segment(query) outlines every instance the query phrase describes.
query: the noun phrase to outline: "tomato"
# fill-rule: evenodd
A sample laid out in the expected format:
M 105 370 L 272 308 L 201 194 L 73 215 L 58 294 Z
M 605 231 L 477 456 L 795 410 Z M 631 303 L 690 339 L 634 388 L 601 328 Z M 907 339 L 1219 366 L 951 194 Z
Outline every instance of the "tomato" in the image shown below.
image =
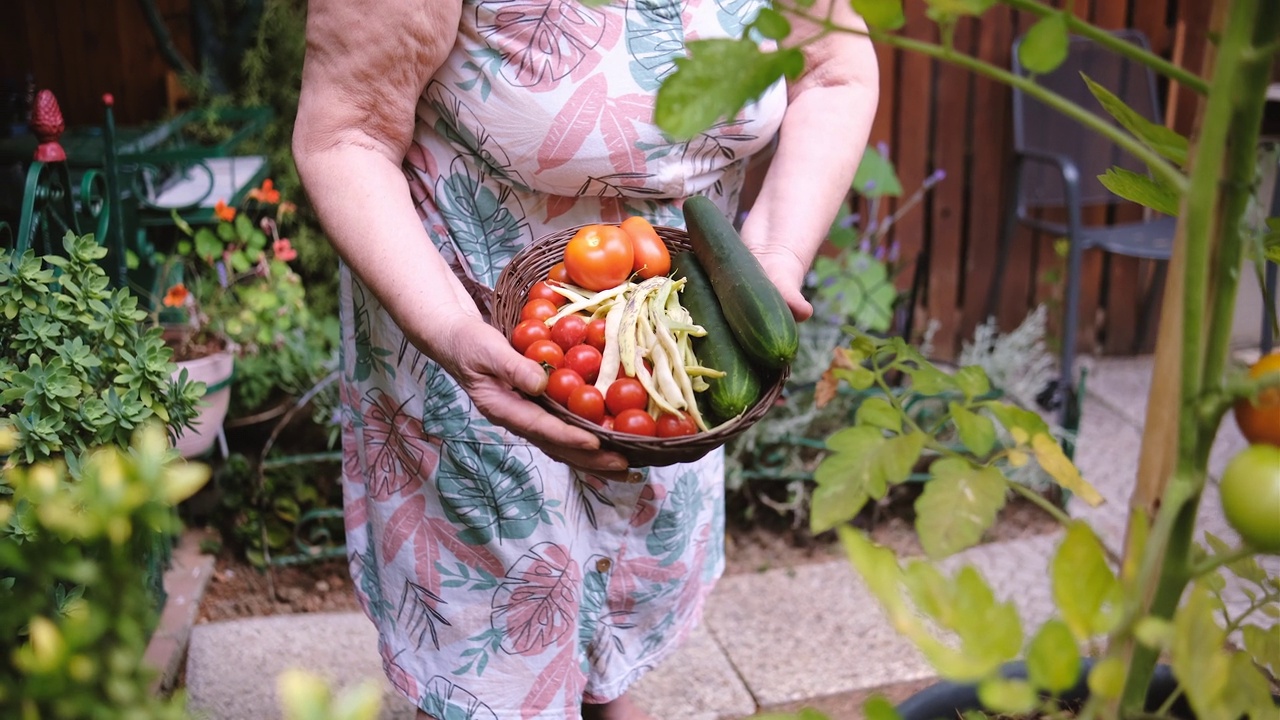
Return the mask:
M 1229 523 L 1248 544 L 1259 550 L 1270 553 L 1280 553 L 1280 447 L 1267 444 L 1254 444 L 1243 450 L 1230 461 L 1224 470 L 1219 487 L 1223 512 Z
M 628 409 L 634 409 L 643 410 L 647 408 L 649 399 L 647 392 L 638 379 L 624 377 L 616 380 L 608 387 L 606 395 L 606 403 L 610 412 L 617 415 Z
M 566 246 L 564 263 L 567 273 L 575 284 L 588 290 L 599 291 L 615 287 L 626 281 L 631 276 L 634 254 L 630 239 L 622 229 L 614 225 L 596 224 L 586 226 L 579 230 Z
M 606 323 L 604 318 L 597 318 L 588 322 L 585 342 L 603 353 L 606 346 Z
M 547 275 L 547 279 L 564 284 L 568 284 L 572 282 L 565 267 L 564 261 L 553 266 Z
M 606 430 L 613 431 L 615 428 L 615 418 L 607 414 L 600 423 L 601 427 Z
M 1280 387 L 1270 387 L 1259 393 L 1256 404 L 1247 399 L 1239 399 L 1234 406 L 1234 414 L 1236 422 L 1242 433 L 1250 443 L 1266 443 L 1271 445 L 1280 446 Z M 1258 378 L 1273 372 L 1280 372 L 1280 351 L 1267 354 L 1251 366 L 1249 373 L 1250 378 Z
M 567 407 L 569 397 L 573 390 L 585 384 L 583 378 L 576 372 L 569 368 L 558 368 L 552 371 L 548 379 L 547 387 L 545 392 L 548 397 L 559 404 Z
M 551 339 L 567 352 L 571 348 L 582 343 L 586 337 L 588 328 L 586 320 L 580 316 L 574 315 L 566 315 L 558 320 L 551 328 Z
M 589 383 L 594 383 L 599 374 L 602 358 L 601 352 L 590 345 L 584 344 L 572 346 L 565 354 L 565 364 L 577 372 Z
M 675 415 L 668 413 L 663 413 L 656 419 L 656 436 L 664 438 L 678 437 L 692 435 L 697 432 L 697 428 L 691 417 L 686 412 Z
M 521 320 L 533 320 L 544 321 L 557 313 L 557 306 L 545 299 L 538 298 L 530 300 L 526 302 L 521 311 Z
M 585 384 L 571 391 L 568 401 L 568 409 L 574 414 L 587 420 L 599 424 L 606 418 L 604 398 L 599 389 L 589 384 Z
M 621 223 L 621 229 L 625 231 L 630 239 L 633 247 L 633 261 L 632 270 L 644 279 L 669 274 L 671 266 L 671 256 L 668 248 L 651 224 L 644 217 L 634 216 L 628 218 Z
M 548 339 L 534 341 L 524 352 L 525 357 L 554 368 L 560 368 L 564 366 L 565 357 L 562 349 L 555 343 Z
M 539 281 L 532 286 L 528 294 L 528 300 L 539 299 L 545 299 L 551 302 L 554 306 L 559 307 L 567 302 L 567 298 L 554 290 L 544 281 Z
M 650 436 L 655 436 L 657 430 L 656 421 L 646 411 L 637 409 L 627 409 L 617 414 L 614 423 L 614 429 L 618 432 L 635 435 Z
M 518 352 L 524 353 L 532 343 L 538 340 L 546 340 L 551 338 L 551 330 L 540 320 L 533 319 L 520 321 L 512 331 L 511 343 Z

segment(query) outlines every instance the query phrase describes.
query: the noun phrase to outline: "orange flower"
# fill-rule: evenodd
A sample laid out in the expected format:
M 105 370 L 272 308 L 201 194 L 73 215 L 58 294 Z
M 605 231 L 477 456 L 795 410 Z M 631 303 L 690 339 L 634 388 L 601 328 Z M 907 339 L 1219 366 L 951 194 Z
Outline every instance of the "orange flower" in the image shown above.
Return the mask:
M 264 180 L 261 187 L 250 191 L 247 195 L 250 199 L 269 204 L 274 204 L 280 202 L 280 194 L 278 190 L 274 189 L 273 181 L 269 178 Z
M 189 292 L 183 283 L 178 283 L 169 288 L 163 300 L 163 304 L 168 307 L 178 307 L 183 305 L 189 296 Z
M 273 253 L 276 258 L 286 262 L 294 260 L 297 256 L 297 252 L 291 245 L 290 241 L 286 238 L 281 238 L 273 242 Z
M 221 200 L 217 200 L 214 211 L 216 216 L 221 220 L 228 222 L 234 221 L 236 214 L 236 209 L 227 205 L 225 201 Z

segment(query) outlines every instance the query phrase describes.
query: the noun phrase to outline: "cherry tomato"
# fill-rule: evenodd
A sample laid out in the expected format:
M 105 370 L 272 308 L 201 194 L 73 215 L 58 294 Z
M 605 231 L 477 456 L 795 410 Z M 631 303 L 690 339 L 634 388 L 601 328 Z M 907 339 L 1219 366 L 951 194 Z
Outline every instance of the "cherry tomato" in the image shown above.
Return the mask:
M 1244 437 L 1252 443 L 1266 443 L 1271 445 L 1280 446 L 1280 388 L 1272 387 L 1259 393 L 1256 403 L 1246 399 L 1239 399 L 1234 406 L 1234 418 Z M 1280 352 L 1273 352 L 1263 357 L 1250 367 L 1249 376 L 1256 379 L 1272 372 L 1280 372 Z
M 642 278 L 646 279 L 670 273 L 671 263 L 670 251 L 650 223 L 644 217 L 634 216 L 622 221 L 620 228 L 626 232 L 632 243 L 633 249 L 633 261 L 632 270 Z
M 576 371 L 589 383 L 594 383 L 599 374 L 602 358 L 601 352 L 592 346 L 585 344 L 577 344 L 565 352 L 565 364 Z
M 668 438 L 692 435 L 698 431 L 696 425 L 687 413 L 676 415 L 668 413 L 663 413 L 656 419 L 656 433 L 658 437 Z
M 533 319 L 520 321 L 512 331 L 511 343 L 516 350 L 523 354 L 534 341 L 551 339 L 551 330 L 540 320 Z
M 521 320 L 533 320 L 544 321 L 557 313 L 557 306 L 545 299 L 538 298 L 530 300 L 526 302 L 521 311 Z
M 548 273 L 547 279 L 565 284 L 568 284 L 572 282 L 565 267 L 564 261 L 553 266 Z
M 546 394 L 549 398 L 561 405 L 567 407 L 569 398 L 573 390 L 585 384 L 584 380 L 577 372 L 568 368 L 559 368 L 552 371 L 548 379 Z
M 584 384 L 572 391 L 568 399 L 567 407 L 573 413 L 587 420 L 599 424 L 606 418 L 604 398 L 601 392 L 594 385 Z
M 558 320 L 551 328 L 550 336 L 561 348 L 567 352 L 575 346 L 581 344 L 585 340 L 588 329 L 587 321 L 579 315 L 566 315 Z
M 610 412 L 617 416 L 627 409 L 646 410 L 649 399 L 647 392 L 638 379 L 626 377 L 615 380 L 608 388 L 606 395 L 606 403 Z
M 627 409 L 616 415 L 613 428 L 618 432 L 635 435 L 650 436 L 655 436 L 657 429 L 656 421 L 645 410 L 633 409 Z
M 575 284 L 588 290 L 599 291 L 615 287 L 626 281 L 631 276 L 634 254 L 631 242 L 625 231 L 614 225 L 596 224 L 582 227 L 568 243 L 565 250 L 565 269 Z
M 563 350 L 553 341 L 546 339 L 533 342 L 524 352 L 524 356 L 553 368 L 560 368 L 564 366 L 565 359 Z
M 585 342 L 603 353 L 606 346 L 606 323 L 604 318 L 597 318 L 588 322 Z
M 608 415 L 606 415 L 600 424 L 603 429 L 613 431 L 615 428 L 615 417 Z
M 551 302 L 554 306 L 559 307 L 567 302 L 567 298 L 559 293 L 555 292 L 547 282 L 543 281 L 539 281 L 532 286 L 528 294 L 528 300 L 539 299 L 545 299 Z
M 1229 523 L 1249 545 L 1264 552 L 1280 554 L 1280 458 L 1280 447 L 1260 443 L 1247 447 L 1230 460 L 1224 470 L 1219 487 L 1223 512 Z

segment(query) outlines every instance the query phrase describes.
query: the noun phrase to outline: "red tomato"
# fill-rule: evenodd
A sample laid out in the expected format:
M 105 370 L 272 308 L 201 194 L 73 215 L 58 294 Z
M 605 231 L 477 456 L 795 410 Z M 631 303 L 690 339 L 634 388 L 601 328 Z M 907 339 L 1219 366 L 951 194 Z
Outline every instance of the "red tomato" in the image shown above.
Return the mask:
M 630 238 L 633 248 L 633 261 L 632 270 L 642 278 L 646 279 L 670 273 L 671 263 L 670 251 L 650 223 L 644 217 L 632 216 L 623 221 L 620 226 Z
M 523 320 L 516 325 L 512 332 L 511 343 L 516 350 L 523 354 L 534 341 L 550 339 L 551 331 L 541 320 Z
M 614 429 L 618 432 L 636 435 L 655 436 L 657 428 L 656 421 L 645 410 L 633 409 L 627 409 L 617 414 L 614 423 Z
M 588 323 L 583 317 L 576 315 L 568 315 L 561 318 L 551 327 L 550 338 L 558 344 L 561 348 L 567 352 L 575 346 L 580 344 L 585 340 L 588 330 Z
M 546 394 L 549 398 L 561 405 L 567 407 L 569 398 L 573 390 L 585 384 L 583 378 L 574 370 L 567 368 L 559 368 L 552 371 L 548 379 Z
M 606 346 L 606 323 L 604 318 L 597 318 L 590 321 L 587 326 L 587 333 L 585 341 L 588 344 L 603 352 Z
M 560 368 L 564 366 L 565 358 L 563 351 L 558 345 L 549 339 L 534 341 L 524 352 L 525 357 L 554 368 Z
M 600 291 L 615 287 L 626 281 L 631 274 L 634 257 L 631 241 L 625 231 L 614 225 L 596 224 L 586 226 L 579 230 L 569 242 L 565 250 L 565 268 L 574 283 L 587 290 Z
M 638 379 L 624 377 L 616 380 L 609 385 L 606 395 L 606 403 L 610 412 L 617 415 L 628 409 L 646 410 L 649 400 L 647 392 Z
M 545 299 L 549 301 L 554 305 L 558 307 L 566 303 L 567 298 L 556 292 L 544 281 L 539 281 L 532 286 L 528 294 L 528 300 L 539 299 Z
M 533 320 L 544 321 L 557 313 L 557 306 L 545 299 L 538 299 L 528 300 L 521 310 L 521 320 Z
M 584 384 L 572 391 L 568 399 L 568 409 L 573 413 L 591 422 L 599 424 L 605 419 L 605 405 L 603 395 L 594 385 Z
M 576 371 L 589 383 L 594 383 L 599 374 L 602 358 L 602 353 L 591 345 L 583 344 L 577 344 L 565 352 L 565 364 Z
M 600 424 L 603 429 L 611 431 L 615 429 L 615 418 L 612 416 L 606 415 Z
M 692 435 L 698 431 L 696 425 L 687 413 L 674 414 L 664 413 L 656 420 L 656 433 L 658 437 L 668 438 Z
M 553 266 L 548 273 L 547 279 L 565 284 L 571 283 L 571 280 L 565 268 L 565 264 L 561 262 Z

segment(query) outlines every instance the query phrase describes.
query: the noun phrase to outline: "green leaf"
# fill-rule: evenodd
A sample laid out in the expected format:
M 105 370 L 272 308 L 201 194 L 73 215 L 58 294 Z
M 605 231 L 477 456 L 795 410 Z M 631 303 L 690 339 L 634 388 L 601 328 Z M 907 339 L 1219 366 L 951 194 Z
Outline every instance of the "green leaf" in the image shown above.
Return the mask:
M 1036 435 L 1049 433 L 1049 427 L 1042 417 L 1036 413 L 1007 403 L 993 401 L 983 404 L 1007 430 L 1019 446 L 1025 446 L 1029 444 L 1032 437 Z
M 958 403 L 952 402 L 949 406 L 949 411 L 961 441 L 975 456 L 982 458 L 989 454 L 994 446 L 997 438 L 994 422 L 989 418 L 969 410 Z
M 862 366 L 851 368 L 838 368 L 833 371 L 835 377 L 848 383 L 852 389 L 860 391 L 865 390 L 874 384 L 876 376 L 875 372 Z
M 1019 59 L 1023 67 L 1032 73 L 1043 74 L 1051 72 L 1060 66 L 1066 59 L 1069 45 L 1069 37 L 1065 12 L 1055 12 L 1043 17 L 1030 28 L 1019 45 Z
M 815 532 L 821 532 L 853 517 L 868 498 L 883 498 L 889 485 L 905 481 L 923 448 L 926 438 L 920 432 L 886 439 L 878 428 L 863 426 L 848 428 L 837 432 L 828 439 L 827 446 L 833 453 L 825 457 L 815 471 L 815 479 L 823 493 L 815 492 L 813 518 L 811 522 Z M 839 507 L 827 508 L 822 505 L 835 499 L 842 503 Z
M 1256 625 L 1251 624 L 1241 627 L 1241 633 L 1245 650 L 1255 663 L 1267 669 L 1273 675 L 1280 675 L 1280 633 L 1274 625 L 1266 629 Z
M 1126 677 L 1126 668 L 1122 659 L 1118 657 L 1106 657 L 1099 660 L 1093 667 L 1088 676 L 1087 684 L 1092 694 L 1100 699 L 1111 699 L 1119 697 L 1122 692 Z
M 1111 630 L 1120 617 L 1122 587 L 1108 565 L 1102 544 L 1089 526 L 1081 521 L 1074 521 L 1067 529 L 1066 535 L 1053 559 L 1051 573 L 1054 598 L 1064 620 L 1078 641 L 1085 642 L 1097 635 Z
M 1058 484 L 1072 492 L 1082 500 L 1095 507 L 1101 504 L 1103 499 L 1097 490 L 1083 478 L 1078 469 L 1066 455 L 1061 446 L 1056 440 L 1047 434 L 1041 433 L 1032 437 L 1032 448 L 1038 463 Z
M 864 702 L 862 710 L 865 720 L 902 720 L 894 705 L 886 698 L 881 695 L 877 694 L 872 696 Z
M 242 273 L 248 271 L 252 264 L 247 255 L 241 250 L 237 250 L 230 254 L 230 263 L 235 272 Z
M 1173 629 L 1170 622 L 1161 618 L 1149 616 L 1140 619 L 1135 625 L 1134 634 L 1138 641 L 1150 648 L 1163 650 L 1168 646 L 1172 638 Z
M 1023 679 L 987 678 L 978 685 L 978 696 L 985 709 L 1003 714 L 1020 715 L 1028 713 L 1034 709 L 1038 702 L 1038 696 L 1033 686 Z
M 220 222 L 216 227 L 217 236 L 223 241 L 227 243 L 234 242 L 237 238 L 234 223 Z
M 990 392 L 991 386 L 990 380 L 986 372 L 981 366 L 974 365 L 960 368 L 954 375 L 956 386 L 965 394 L 966 398 L 971 400 L 984 395 Z
M 941 558 L 977 544 L 985 533 L 994 523 L 998 512 L 1005 504 L 1007 492 L 1006 482 L 1000 471 L 992 467 L 978 467 L 961 458 L 949 457 L 936 460 L 931 467 L 932 477 L 915 503 L 917 533 L 925 552 L 932 558 Z
M 915 560 L 904 569 L 903 580 L 918 611 L 926 614 L 942 629 L 951 631 L 960 642 L 949 647 L 944 643 L 917 643 L 928 659 L 944 678 L 962 682 L 976 682 L 996 671 L 1000 665 L 1016 657 L 1021 650 L 1022 636 L 1021 625 L 1016 608 L 1011 602 L 998 602 L 990 586 L 973 566 L 962 566 L 951 579 L 947 579 L 930 563 Z
M 947 23 L 963 16 L 980 16 L 995 4 L 996 0 L 926 0 L 928 7 L 926 14 L 928 18 L 939 23 Z
M 866 22 L 870 27 L 885 30 L 896 30 L 905 25 L 905 17 L 902 0 L 851 0 L 852 7 Z
M 1109 190 L 1120 197 L 1165 214 L 1177 217 L 1179 210 L 1180 198 L 1176 190 L 1146 175 L 1141 174 L 1122 168 L 1114 167 L 1108 169 L 1106 173 L 1098 176 L 1098 180 Z
M 235 233 L 238 240 L 243 243 L 247 243 L 251 236 L 255 231 L 254 225 L 248 216 L 243 213 L 239 213 L 234 220 Z
M 761 9 L 750 25 L 764 37 L 773 40 L 783 40 L 791 33 L 791 23 L 779 12 L 770 7 L 766 7 Z
M 897 197 L 901 195 L 903 190 L 894 166 L 889 158 L 883 155 L 874 147 L 868 146 L 864 152 L 851 187 L 859 195 L 866 198 L 871 198 L 887 196 Z
M 207 227 L 202 227 L 196 233 L 194 239 L 196 252 L 199 257 L 207 261 L 211 261 L 222 254 L 224 243 Z
M 878 396 L 870 396 L 859 405 L 854 419 L 857 425 L 866 425 L 898 433 L 902 431 L 902 413 L 885 398 Z
M 759 97 L 781 78 L 796 79 L 804 68 L 804 56 L 798 48 L 784 48 L 767 54 L 749 39 L 735 40 L 719 38 L 688 41 L 689 57 L 674 59 L 676 70 L 662 83 L 657 95 L 654 114 L 655 124 L 676 140 L 688 140 L 711 127 L 718 120 L 734 117 L 745 106 Z M 724 68 L 733 68 L 733 72 L 726 74 Z
M 1225 717 L 1225 704 L 1222 697 L 1231 683 L 1229 658 L 1222 650 L 1225 634 L 1215 621 L 1210 593 L 1203 584 L 1195 583 L 1174 616 L 1174 634 L 1170 652 L 1170 664 L 1197 716 L 1202 718 Z
M 953 389 L 957 386 L 953 377 L 930 364 L 924 364 L 916 367 L 903 368 L 905 372 L 911 377 L 911 389 L 915 392 L 927 396 L 938 395 Z
M 1029 644 L 1026 659 L 1028 678 L 1033 685 L 1055 695 L 1060 694 L 1074 686 L 1079 678 L 1081 670 L 1080 655 L 1077 644 L 1070 630 L 1064 622 L 1055 618 L 1049 620 L 1043 625 Z
M 1153 122 L 1136 112 L 1110 91 L 1082 72 L 1082 76 L 1089 89 L 1105 110 L 1127 130 L 1146 145 L 1163 157 L 1179 165 L 1185 165 L 1188 154 L 1188 139 L 1165 125 Z

